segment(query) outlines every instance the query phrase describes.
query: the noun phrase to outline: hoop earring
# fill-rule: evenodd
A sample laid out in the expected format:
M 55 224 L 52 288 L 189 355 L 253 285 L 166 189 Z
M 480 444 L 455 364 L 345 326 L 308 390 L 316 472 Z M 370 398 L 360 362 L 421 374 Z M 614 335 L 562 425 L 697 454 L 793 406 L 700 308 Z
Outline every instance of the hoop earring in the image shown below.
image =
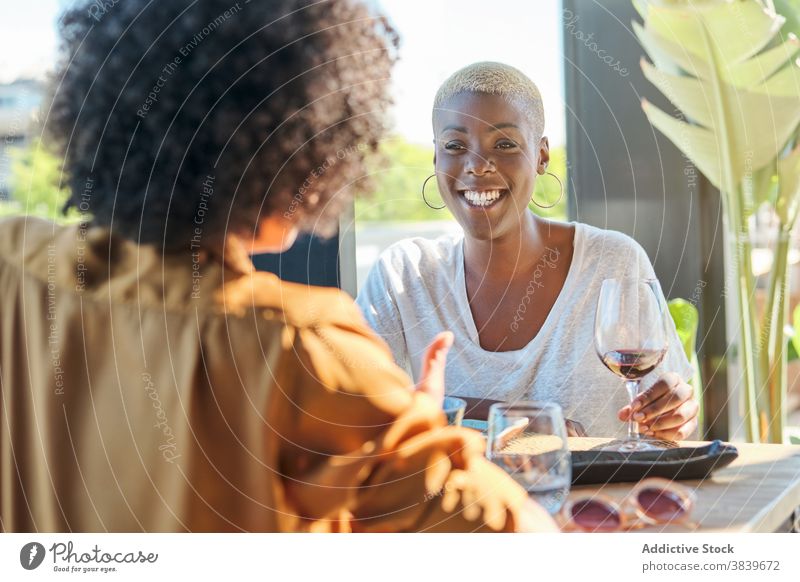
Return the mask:
M 547 171 L 545 173 L 551 176 L 558 182 L 560 190 L 559 198 L 553 204 L 547 205 L 542 205 L 536 202 L 533 198 L 533 193 L 531 196 L 531 202 L 538 207 L 544 209 L 549 209 L 555 207 L 560 202 L 563 197 L 564 191 L 563 184 L 559 178 L 551 172 Z
M 440 207 L 432 206 L 427 200 L 425 196 L 425 191 L 424 189 L 427 183 L 431 178 L 435 177 L 435 173 L 426 178 L 422 186 L 422 196 L 424 201 L 431 209 L 438 210 L 445 208 L 446 204 Z

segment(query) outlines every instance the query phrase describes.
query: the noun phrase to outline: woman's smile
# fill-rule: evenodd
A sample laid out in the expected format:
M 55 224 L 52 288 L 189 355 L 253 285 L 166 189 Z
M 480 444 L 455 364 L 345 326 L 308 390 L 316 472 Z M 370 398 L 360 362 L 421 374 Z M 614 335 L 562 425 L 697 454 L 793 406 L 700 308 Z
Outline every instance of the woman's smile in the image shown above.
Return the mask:
M 499 206 L 502 201 L 509 192 L 507 189 L 485 189 L 477 190 L 470 189 L 468 190 L 459 190 L 458 193 L 468 208 L 479 210 L 487 210 L 491 208 Z

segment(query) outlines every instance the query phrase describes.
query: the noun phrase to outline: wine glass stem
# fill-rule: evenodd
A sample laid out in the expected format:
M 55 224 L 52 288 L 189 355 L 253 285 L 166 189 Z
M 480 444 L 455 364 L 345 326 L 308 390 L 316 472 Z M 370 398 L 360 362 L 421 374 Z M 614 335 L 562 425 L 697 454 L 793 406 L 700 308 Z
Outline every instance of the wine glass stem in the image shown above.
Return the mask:
M 640 381 L 638 380 L 626 380 L 625 385 L 628 392 L 630 405 L 632 409 L 634 399 L 638 394 Z M 628 422 L 628 439 L 635 440 L 639 438 L 638 423 L 633 420 L 633 411 L 631 411 Z

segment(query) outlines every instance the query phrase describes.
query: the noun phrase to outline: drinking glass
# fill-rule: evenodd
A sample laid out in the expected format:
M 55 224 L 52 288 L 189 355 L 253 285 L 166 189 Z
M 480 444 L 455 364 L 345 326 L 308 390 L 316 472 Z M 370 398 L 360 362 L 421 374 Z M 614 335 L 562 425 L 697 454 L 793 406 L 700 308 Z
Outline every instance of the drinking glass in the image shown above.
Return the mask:
M 631 404 L 639 392 L 640 379 L 656 368 L 665 356 L 668 346 L 666 322 L 667 312 L 666 304 L 657 279 L 617 278 L 603 280 L 597 306 L 595 321 L 595 346 L 598 357 L 609 370 L 623 379 Z M 648 450 L 657 450 L 664 447 L 654 440 L 650 441 L 639 434 L 638 425 L 630 416 L 628 423 L 628 437 L 619 445 L 611 448 L 625 452 Z
M 449 425 L 461 426 L 466 409 L 467 402 L 460 398 L 446 396 L 443 401 L 443 408 Z
M 569 492 L 571 479 L 571 460 L 567 439 L 567 430 L 561 409 L 557 404 L 538 402 L 520 402 L 516 403 L 496 403 L 490 407 L 488 421 L 487 457 L 503 469 L 551 514 L 556 514 L 564 503 Z

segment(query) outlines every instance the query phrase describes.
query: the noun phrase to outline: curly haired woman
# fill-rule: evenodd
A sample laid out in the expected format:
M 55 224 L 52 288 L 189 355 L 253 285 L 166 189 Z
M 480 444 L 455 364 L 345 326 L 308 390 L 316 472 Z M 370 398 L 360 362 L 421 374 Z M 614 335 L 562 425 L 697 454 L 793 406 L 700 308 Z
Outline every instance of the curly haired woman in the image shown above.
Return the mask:
M 551 529 L 553 521 L 500 470 L 482 457 L 482 441 L 466 429 L 446 426 L 440 405 L 449 335 L 440 335 L 429 348 L 416 390 L 363 320 L 351 299 L 340 291 L 284 283 L 273 275 L 255 272 L 248 254 L 288 249 L 299 231 L 329 232 L 383 133 L 388 80 L 395 53 L 395 34 L 385 21 L 354 0 L 309 4 L 293 0 L 229 4 L 230 0 L 155 3 L 127 0 L 100 14 L 82 4 L 63 17 L 64 57 L 56 76 L 46 128 L 62 149 L 71 197 L 68 205 L 86 214 L 87 221 L 69 227 L 22 217 L 0 222 L 0 452 L 0 529 L 7 531 L 434 531 Z M 337 163 L 318 171 L 334 155 Z

